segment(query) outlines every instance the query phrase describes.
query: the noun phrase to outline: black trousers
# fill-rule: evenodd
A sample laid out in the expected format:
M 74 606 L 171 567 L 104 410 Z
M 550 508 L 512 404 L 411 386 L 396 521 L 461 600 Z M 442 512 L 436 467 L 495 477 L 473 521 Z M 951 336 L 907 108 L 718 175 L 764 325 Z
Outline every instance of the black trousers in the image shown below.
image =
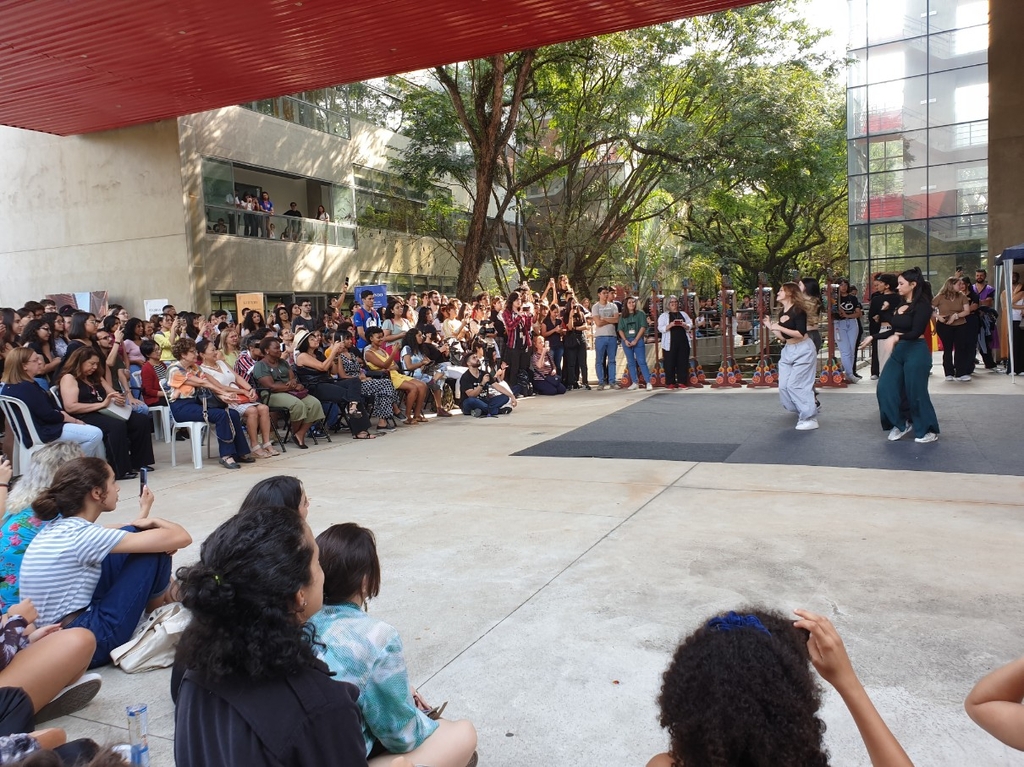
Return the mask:
M 581 359 L 585 361 L 585 347 L 581 345 L 573 347 L 565 346 L 562 365 L 562 382 L 566 388 L 571 388 L 579 386 L 581 368 Z
M 673 343 L 671 348 L 663 351 L 663 362 L 665 374 L 665 385 L 679 385 L 686 386 L 689 382 L 689 364 L 690 350 L 688 340 L 681 343 Z
M 1014 357 L 1014 368 L 1013 372 L 1018 375 L 1024 374 L 1024 329 L 1021 325 L 1021 321 L 1011 320 L 1012 324 L 1012 336 L 1011 340 Z M 1008 358 L 1006 364 L 1008 371 L 1010 367 L 1010 362 Z
M 530 370 L 530 353 L 526 351 L 507 348 L 503 359 L 508 365 L 505 375 L 505 381 L 510 387 L 518 384 L 519 370 Z
M 956 326 L 951 326 L 944 323 L 936 322 L 936 331 L 943 345 L 943 365 L 944 375 L 958 377 L 970 374 L 974 366 L 974 355 L 976 344 L 976 338 L 968 323 Z
M 150 418 L 133 411 L 126 422 L 116 417 L 104 415 L 97 412 L 76 415 L 79 420 L 102 429 L 108 450 L 108 459 L 117 477 L 121 477 L 129 471 L 153 464 L 154 458 Z
M 366 413 L 366 404 L 359 379 L 352 378 L 314 384 L 310 389 L 311 393 L 323 403 L 332 402 L 338 405 L 349 426 L 350 432 L 354 436 L 369 429 L 370 423 Z M 348 403 L 357 403 L 360 416 L 354 417 L 346 410 Z

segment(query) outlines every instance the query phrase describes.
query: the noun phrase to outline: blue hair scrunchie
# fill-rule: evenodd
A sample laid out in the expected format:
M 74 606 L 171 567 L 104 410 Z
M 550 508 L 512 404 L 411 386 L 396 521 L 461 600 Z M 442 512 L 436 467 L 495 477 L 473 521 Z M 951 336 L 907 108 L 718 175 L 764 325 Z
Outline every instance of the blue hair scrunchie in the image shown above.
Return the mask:
M 771 636 L 770 632 L 755 615 L 740 615 L 733 611 L 729 611 L 725 616 L 721 616 L 710 619 L 706 625 L 710 630 L 725 631 L 731 631 L 737 629 L 750 628 L 765 634 Z

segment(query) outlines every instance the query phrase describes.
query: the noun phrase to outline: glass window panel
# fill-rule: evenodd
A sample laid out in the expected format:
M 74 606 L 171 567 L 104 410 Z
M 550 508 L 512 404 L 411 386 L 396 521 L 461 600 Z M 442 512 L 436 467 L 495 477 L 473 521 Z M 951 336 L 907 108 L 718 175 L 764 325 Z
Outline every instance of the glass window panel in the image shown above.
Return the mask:
M 924 255 L 927 251 L 927 222 L 923 220 L 875 224 L 870 225 L 869 235 L 872 262 L 881 259 L 906 256 L 917 257 Z
M 848 0 L 850 45 L 853 48 L 858 48 L 866 45 L 867 39 L 867 0 Z
M 988 26 L 983 26 L 931 35 L 929 39 L 929 72 L 933 73 L 953 69 L 983 64 L 987 62 Z
M 929 124 L 933 126 L 979 121 L 988 119 L 988 78 L 987 64 L 929 75 L 929 88 L 931 96 L 929 107 Z
M 332 198 L 333 202 L 332 221 L 339 223 L 344 223 L 351 224 L 355 223 L 355 214 L 353 194 L 350 187 L 342 185 L 334 185 L 332 189 Z
M 987 161 L 979 162 L 963 163 L 933 167 L 929 175 L 929 217 L 966 215 L 987 213 L 988 179 Z
M 920 37 L 912 39 L 869 48 L 867 68 L 867 83 L 877 83 L 921 75 L 927 73 L 927 37 Z
M 988 216 L 984 214 L 934 218 L 929 221 L 929 245 L 932 253 L 975 253 L 987 250 L 988 230 Z M 967 267 L 969 262 L 957 262 Z
M 896 135 L 891 134 L 868 139 L 868 170 L 874 173 L 926 166 L 927 160 L 926 130 L 918 130 Z
M 987 157 L 988 121 L 973 122 L 933 128 L 928 131 L 928 163 L 933 166 L 966 161 L 983 160 Z
M 848 142 L 848 174 L 853 175 L 867 172 L 868 168 L 867 161 L 867 150 L 868 144 L 867 139 L 861 139 L 852 140 Z
M 938 32 L 955 29 L 961 29 L 981 25 L 987 25 L 989 20 L 988 0 L 929 0 L 929 31 Z
M 867 27 L 869 44 L 924 35 L 927 30 L 927 0 L 869 0 L 867 11 Z
M 847 101 L 848 115 L 847 122 L 848 136 L 851 138 L 865 135 L 867 131 L 867 87 L 862 87 L 848 89 L 847 94 Z
M 868 212 L 869 220 L 874 221 L 881 219 L 904 218 L 922 218 L 926 216 L 927 188 L 927 168 L 917 168 L 897 171 L 873 174 L 869 175 L 869 191 Z
M 965 274 L 972 275 L 973 271 L 984 264 L 986 255 L 982 252 L 947 255 L 931 255 L 928 259 L 928 264 L 925 275 L 933 285 L 933 289 L 941 287 L 945 280 L 955 274 L 957 267 L 962 267 Z
M 870 255 L 869 246 L 869 227 L 865 225 L 849 227 L 849 237 L 850 257 L 851 261 L 867 259 Z
M 926 127 L 928 114 L 927 77 L 921 76 L 904 80 L 881 83 L 868 86 L 868 105 L 867 128 L 869 134 L 891 133 L 917 129 Z
M 852 50 L 848 54 L 848 86 L 853 87 L 863 85 L 867 83 L 867 62 L 868 54 L 867 49 Z
M 851 176 L 849 179 L 849 219 L 851 223 L 858 222 L 864 222 L 868 220 L 868 178 L 865 174 L 860 176 Z
M 228 162 L 203 157 L 202 164 L 204 200 L 206 205 L 222 206 L 227 204 L 230 196 L 230 203 L 233 208 L 234 200 L 234 189 L 232 165 Z

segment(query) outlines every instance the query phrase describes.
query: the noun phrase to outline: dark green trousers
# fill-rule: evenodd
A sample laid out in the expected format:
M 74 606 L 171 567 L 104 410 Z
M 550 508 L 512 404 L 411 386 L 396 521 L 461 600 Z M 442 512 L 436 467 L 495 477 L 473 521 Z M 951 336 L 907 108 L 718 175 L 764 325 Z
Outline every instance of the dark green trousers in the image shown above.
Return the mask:
M 937 417 L 928 393 L 929 374 L 932 363 L 932 355 L 924 338 L 911 341 L 898 341 L 883 369 L 876 390 L 883 430 L 889 430 L 895 426 L 903 426 L 904 422 L 900 415 L 901 398 L 905 395 L 914 431 L 915 437 L 922 437 L 929 432 L 940 433 Z

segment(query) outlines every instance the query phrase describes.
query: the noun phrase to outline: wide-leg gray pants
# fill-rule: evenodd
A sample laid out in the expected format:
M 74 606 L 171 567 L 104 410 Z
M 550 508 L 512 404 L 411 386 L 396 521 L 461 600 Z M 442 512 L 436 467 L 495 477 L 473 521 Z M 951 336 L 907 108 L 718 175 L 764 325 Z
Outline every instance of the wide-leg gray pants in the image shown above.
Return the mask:
M 817 374 L 816 356 L 813 340 L 806 338 L 797 344 L 786 343 L 782 348 L 779 364 L 779 392 L 782 405 L 788 411 L 797 413 L 801 421 L 814 418 L 817 412 L 813 389 Z

